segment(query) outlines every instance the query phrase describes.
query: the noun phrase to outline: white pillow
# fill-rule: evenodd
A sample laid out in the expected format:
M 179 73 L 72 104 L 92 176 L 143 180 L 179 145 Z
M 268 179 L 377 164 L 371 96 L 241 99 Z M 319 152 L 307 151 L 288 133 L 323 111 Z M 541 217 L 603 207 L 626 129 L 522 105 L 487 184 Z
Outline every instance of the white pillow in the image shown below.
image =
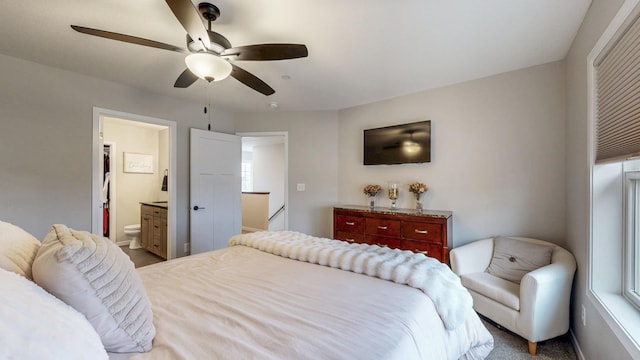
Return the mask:
M 76 231 L 68 228 L 64 225 L 53 225 L 50 231 L 45 238 L 33 264 L 33 276 L 35 282 L 86 316 L 99 335 L 106 350 L 110 352 L 145 352 L 150 350 L 155 333 L 152 316 L 151 306 L 141 281 L 129 257 L 113 241 L 82 231 Z
M 108 357 L 98 335 L 84 316 L 30 281 L 12 272 L 0 269 L 0 325 L 0 359 L 107 359 Z
M 40 246 L 40 242 L 30 234 L 19 227 L 9 223 L 0 221 L 0 268 L 17 273 L 31 280 L 32 278 L 32 264 Z

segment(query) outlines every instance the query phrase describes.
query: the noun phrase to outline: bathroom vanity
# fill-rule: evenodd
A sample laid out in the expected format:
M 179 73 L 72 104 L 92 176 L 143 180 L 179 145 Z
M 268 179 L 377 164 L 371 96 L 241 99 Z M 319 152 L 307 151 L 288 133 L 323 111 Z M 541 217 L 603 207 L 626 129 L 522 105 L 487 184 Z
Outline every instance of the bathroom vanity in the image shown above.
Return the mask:
M 165 259 L 167 258 L 167 202 L 143 202 L 141 205 L 141 218 L 140 241 L 142 248 L 143 248 Z

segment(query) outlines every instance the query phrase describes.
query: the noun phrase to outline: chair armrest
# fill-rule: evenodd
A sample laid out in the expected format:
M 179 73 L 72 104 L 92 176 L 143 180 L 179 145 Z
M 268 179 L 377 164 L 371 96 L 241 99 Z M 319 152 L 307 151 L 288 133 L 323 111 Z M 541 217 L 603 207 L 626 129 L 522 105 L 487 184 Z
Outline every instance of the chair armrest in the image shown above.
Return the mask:
M 570 299 L 573 280 L 576 267 L 574 257 L 567 252 L 562 254 L 551 264 L 540 268 L 526 274 L 521 280 L 520 293 L 520 306 L 521 315 L 518 320 L 517 327 L 523 332 L 523 336 L 529 340 L 535 342 L 545 340 L 566 333 L 569 327 Z
M 493 238 L 480 240 L 454 248 L 450 251 L 449 255 L 452 271 L 458 275 L 461 275 L 469 273 L 484 272 L 489 265 L 490 262 L 493 255 L 493 249 L 494 245 Z

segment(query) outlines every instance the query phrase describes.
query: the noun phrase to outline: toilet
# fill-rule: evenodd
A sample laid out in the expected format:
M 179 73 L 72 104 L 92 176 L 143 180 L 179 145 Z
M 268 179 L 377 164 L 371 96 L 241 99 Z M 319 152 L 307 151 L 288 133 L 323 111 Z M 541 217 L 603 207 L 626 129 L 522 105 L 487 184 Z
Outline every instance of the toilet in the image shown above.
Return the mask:
M 124 228 L 124 232 L 128 240 L 130 240 L 129 247 L 131 249 L 138 249 L 142 248 L 140 241 L 140 224 L 134 224 L 130 225 L 126 225 Z

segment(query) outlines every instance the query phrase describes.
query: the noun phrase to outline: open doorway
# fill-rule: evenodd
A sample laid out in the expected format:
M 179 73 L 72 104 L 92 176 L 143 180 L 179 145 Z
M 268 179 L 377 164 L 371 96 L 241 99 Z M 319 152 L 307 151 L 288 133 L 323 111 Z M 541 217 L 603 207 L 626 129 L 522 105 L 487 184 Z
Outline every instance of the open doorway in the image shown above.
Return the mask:
M 243 232 L 249 232 L 261 230 L 268 230 L 275 231 L 288 229 L 288 194 L 287 190 L 288 168 L 288 143 L 287 132 L 267 132 L 265 133 L 242 133 L 236 134 L 242 137 L 242 157 L 243 225 Z
M 166 222 L 166 231 L 162 240 L 164 247 L 161 254 L 154 254 L 159 257 L 169 259 L 175 257 L 175 238 L 176 220 L 175 211 L 171 205 L 175 203 L 175 172 L 176 122 L 95 108 L 94 113 L 93 191 L 92 232 L 107 237 L 123 248 L 153 252 L 154 248 L 149 246 L 149 231 L 145 232 L 142 227 L 148 224 L 143 215 L 143 204 L 147 203 L 161 210 Z

